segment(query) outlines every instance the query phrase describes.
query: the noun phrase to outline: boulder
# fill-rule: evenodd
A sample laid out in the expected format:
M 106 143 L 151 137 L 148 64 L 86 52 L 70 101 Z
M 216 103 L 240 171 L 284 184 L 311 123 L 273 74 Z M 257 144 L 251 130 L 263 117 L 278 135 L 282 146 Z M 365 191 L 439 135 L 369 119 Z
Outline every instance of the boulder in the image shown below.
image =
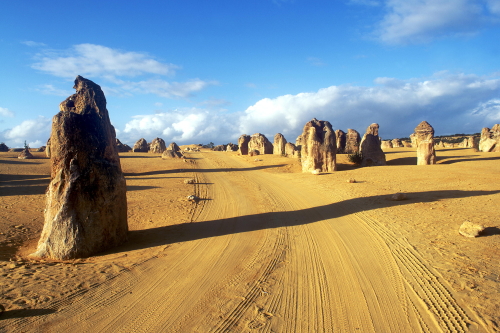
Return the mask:
M 415 134 L 416 133 L 412 133 L 409 137 L 411 142 L 412 147 L 416 148 L 417 146 L 417 138 Z
M 300 151 L 293 143 L 289 142 L 287 142 L 285 146 L 285 156 L 292 158 L 297 158 L 301 157 L 299 156 Z
M 149 146 L 147 142 L 144 138 L 141 138 L 135 143 L 133 148 L 132 151 L 135 152 L 148 152 L 149 148 Z
M 361 140 L 359 132 L 353 129 L 348 129 L 348 131 L 346 135 L 346 140 L 345 153 L 350 154 L 358 153 L 360 149 L 360 142 Z
M 248 154 L 250 156 L 257 156 L 261 153 L 257 150 L 255 149 L 253 149 L 249 151 Z
M 166 149 L 162 154 L 162 159 L 179 158 L 184 158 L 183 154 L 179 151 L 170 150 Z
M 256 133 L 252 135 L 248 144 L 248 149 L 251 150 L 255 150 L 259 151 L 259 154 L 273 154 L 273 144 L 268 140 L 266 136 L 260 133 Z
M 335 131 L 336 139 L 337 154 L 338 153 L 344 153 L 346 146 L 346 133 L 339 129 Z
M 246 134 L 244 134 L 240 136 L 238 140 L 239 152 L 240 155 L 248 155 L 249 149 L 248 145 L 250 140 L 250 136 Z
M 363 159 L 360 166 L 377 166 L 386 165 L 386 161 L 385 154 L 381 148 L 381 141 L 378 135 L 379 125 L 373 122 L 367 129 L 361 141 L 361 152 Z
M 232 143 L 228 143 L 226 149 L 226 151 L 230 152 L 234 151 L 238 151 L 239 148 L 238 145 Z
M 274 137 L 273 150 L 273 154 L 282 156 L 286 155 L 285 148 L 287 141 L 284 136 L 280 133 L 277 133 Z
M 331 125 L 328 121 L 320 121 L 315 118 L 305 124 L 301 137 L 302 137 L 301 157 L 302 169 L 303 172 L 311 172 L 318 169 L 322 172 L 332 172 L 336 170 L 336 137 Z
M 166 149 L 166 145 L 164 140 L 160 138 L 156 137 L 158 138 L 153 139 L 150 145 L 149 150 L 150 153 L 158 154 L 162 154 Z
M 33 159 L 34 157 L 31 153 L 29 149 L 30 148 L 26 148 L 21 151 L 22 152 L 18 155 L 18 159 Z
M 0 152 L 7 152 L 9 151 L 9 147 L 2 142 L 1 144 L 0 142 Z
M 50 141 L 51 151 L 51 181 L 46 192 L 45 222 L 36 252 L 30 256 L 37 257 L 45 257 L 58 260 L 63 260 L 86 257 L 116 246 L 126 241 L 128 236 L 126 182 L 121 169 L 120 160 L 116 148 L 116 136 L 114 128 L 110 122 L 104 94 L 99 85 L 78 75 L 75 84 L 76 93 L 70 96 L 59 105 L 60 112 L 53 117 Z
M 473 238 L 474 237 L 478 237 L 480 234 L 485 228 L 481 225 L 475 224 L 471 222 L 467 221 L 466 221 L 460 226 L 459 231 L 459 233 L 464 236 L 467 237 Z
M 436 158 L 434 146 L 434 130 L 432 126 L 426 121 L 422 121 L 415 129 L 414 135 L 416 144 L 417 152 L 417 165 L 431 165 L 436 163 Z
M 42 146 L 40 147 L 35 151 L 38 152 L 45 152 L 46 148 L 46 146 Z
M 129 146 L 125 144 L 122 144 L 119 139 L 116 139 L 116 147 L 119 153 L 120 152 L 127 152 L 131 150 L 133 149 Z
M 211 149 L 214 151 L 226 151 L 227 149 L 227 145 L 218 145 L 213 148 Z
M 407 200 L 407 195 L 404 193 L 399 192 L 392 195 L 391 194 L 390 200 L 395 201 L 400 201 Z
M 391 140 L 384 140 L 382 141 L 381 142 L 381 148 L 384 149 L 393 148 L 393 144 Z
M 176 152 L 181 152 L 181 150 L 179 146 L 174 142 L 173 142 L 171 143 L 170 143 L 168 147 L 167 146 L 166 150 L 170 150 Z
M 393 149 L 394 148 L 400 148 L 404 147 L 404 146 L 401 141 L 400 139 L 396 138 L 392 140 Z
M 479 143 L 479 149 L 481 152 L 485 152 L 500 151 L 500 125 L 496 123 L 491 130 L 486 127 L 482 129 L 481 135 Z

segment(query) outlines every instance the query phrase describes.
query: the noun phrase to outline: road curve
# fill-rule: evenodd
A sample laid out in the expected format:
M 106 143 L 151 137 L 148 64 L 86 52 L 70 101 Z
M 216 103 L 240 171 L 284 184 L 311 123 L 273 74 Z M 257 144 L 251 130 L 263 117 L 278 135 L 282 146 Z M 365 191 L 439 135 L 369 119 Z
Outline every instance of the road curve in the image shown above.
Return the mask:
M 197 180 L 196 193 L 203 199 L 192 212 L 192 222 L 179 225 L 176 230 L 176 239 L 155 255 L 84 294 L 54 303 L 55 313 L 9 321 L 6 331 L 101 332 L 391 332 L 461 332 L 480 331 L 439 278 L 404 239 L 397 238 L 364 211 L 343 200 L 342 193 L 327 192 L 292 174 L 279 174 L 267 172 L 247 163 L 237 156 L 221 152 L 204 152 L 190 155 L 197 158 L 192 170 Z

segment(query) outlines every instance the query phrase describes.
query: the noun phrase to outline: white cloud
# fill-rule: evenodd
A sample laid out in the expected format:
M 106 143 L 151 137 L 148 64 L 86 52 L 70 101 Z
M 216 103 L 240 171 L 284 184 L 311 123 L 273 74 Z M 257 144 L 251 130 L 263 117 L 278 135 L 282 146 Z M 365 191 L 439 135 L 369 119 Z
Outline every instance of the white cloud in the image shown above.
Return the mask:
M 150 93 L 167 98 L 185 98 L 190 96 L 195 92 L 197 92 L 205 88 L 210 85 L 214 85 L 218 84 L 217 81 L 204 81 L 199 79 L 195 79 L 184 82 L 169 82 L 159 79 L 146 80 L 148 81 L 130 82 L 125 83 L 122 87 L 123 89 L 142 93 Z
M 14 117 L 14 113 L 8 109 L 6 108 L 0 107 L 0 116 L 5 117 Z
M 37 117 L 39 118 L 26 120 L 10 129 L 3 131 L 0 135 L 1 140 L 11 147 L 22 147 L 25 141 L 30 142 L 30 146 L 37 147 L 34 145 L 40 142 L 45 142 L 49 139 L 52 124 L 51 119 L 41 116 Z
M 40 42 L 28 41 L 22 41 L 21 43 L 27 46 L 32 47 L 43 47 L 47 45 L 45 44 Z
M 99 45 L 91 44 L 79 44 L 73 46 L 70 50 L 62 52 L 47 52 L 41 55 L 40 61 L 32 65 L 33 68 L 50 74 L 55 76 L 67 78 L 73 78 L 77 75 L 97 77 L 134 76 L 145 74 L 150 74 L 169 75 L 174 73 L 178 66 L 171 64 L 165 64 L 158 61 L 143 53 L 122 51 Z
M 44 84 L 35 89 L 45 95 L 65 96 L 69 96 L 73 94 L 75 92 L 71 91 L 57 88 L 50 84 Z
M 377 33 L 378 38 L 385 43 L 394 44 L 420 43 L 430 41 L 436 38 L 458 35 L 465 35 L 475 33 L 482 27 L 498 22 L 500 11 L 500 6 L 498 0 L 387 0 L 386 5 L 388 12 L 380 23 Z
M 216 139 L 229 142 L 232 138 L 237 137 L 237 130 L 236 126 L 232 125 L 226 114 L 197 108 L 185 108 L 172 111 L 146 115 L 140 115 L 134 116 L 132 120 L 127 123 L 122 133 L 121 141 L 133 144 L 140 138 L 144 138 L 149 141 L 156 137 L 161 137 L 167 142 L 175 141 L 180 144 L 185 143 L 205 143 Z
M 480 115 L 486 117 L 491 123 L 491 124 L 500 122 L 500 100 L 499 98 L 495 98 L 486 102 L 480 103 L 472 112 L 472 114 L 476 115 Z M 490 125 L 486 127 L 491 127 L 491 125 Z
M 315 117 L 322 120 L 329 120 L 335 129 L 353 128 L 363 133 L 368 125 L 374 122 L 380 123 L 381 136 L 389 138 L 405 137 L 412 133 L 416 125 L 423 120 L 429 121 L 440 134 L 467 132 L 477 132 L 498 117 L 498 104 L 495 104 L 500 94 L 500 77 L 490 78 L 460 74 L 438 73 L 434 77 L 423 80 L 401 80 L 390 78 L 379 78 L 375 80 L 376 87 L 365 87 L 345 85 L 328 87 L 315 92 L 302 93 L 295 95 L 285 95 L 272 99 L 266 98 L 249 107 L 239 121 L 239 132 L 249 134 L 260 132 L 270 136 L 280 132 L 292 142 L 300 134 L 305 123 Z M 475 110 L 489 100 L 480 111 Z

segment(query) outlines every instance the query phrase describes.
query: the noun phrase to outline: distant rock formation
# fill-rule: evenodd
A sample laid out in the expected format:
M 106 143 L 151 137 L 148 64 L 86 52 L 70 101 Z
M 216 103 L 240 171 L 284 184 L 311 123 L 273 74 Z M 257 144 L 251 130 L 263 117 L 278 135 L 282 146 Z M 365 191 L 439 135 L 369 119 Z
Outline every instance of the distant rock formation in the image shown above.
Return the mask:
M 392 140 L 392 144 L 393 148 L 400 148 L 404 147 L 404 146 L 401 141 L 400 139 L 396 138 Z
M 331 125 L 328 121 L 320 121 L 315 118 L 305 124 L 301 137 L 302 137 L 301 157 L 302 169 L 303 172 L 312 172 L 318 169 L 322 172 L 332 172 L 336 170 L 336 137 Z
M 479 143 L 479 150 L 482 152 L 492 152 L 496 151 L 500 152 L 500 124 L 495 124 L 491 130 L 486 127 L 482 129 L 481 136 Z
M 285 156 L 292 158 L 299 158 L 300 152 L 300 151 L 293 143 L 287 142 L 285 146 Z
M 46 146 L 42 146 L 40 147 L 35 151 L 38 152 L 45 152 L 46 148 Z
M 184 158 L 184 156 L 179 149 L 179 151 L 177 151 L 166 149 L 162 154 L 162 159 L 180 158 Z
M 179 146 L 174 142 L 171 142 L 167 148 L 166 149 L 166 150 L 170 150 L 176 152 L 181 152 L 181 150 Z
M 162 154 L 166 149 L 166 145 L 164 140 L 160 138 L 156 137 L 158 138 L 153 139 L 149 147 L 149 152 L 151 153 L 158 154 Z
M 412 143 L 409 141 L 402 141 L 403 144 L 405 148 L 410 148 L 412 147 Z
M 120 152 L 127 152 L 131 150 L 133 149 L 129 146 L 125 144 L 122 144 L 119 139 L 116 139 L 116 147 L 119 153 Z
M 212 147 L 212 151 L 226 151 L 227 149 L 227 145 L 223 145 L 225 144 L 221 145 L 218 145 L 213 148 Z
M 393 148 L 393 144 L 391 140 L 384 140 L 382 141 L 381 142 L 381 148 L 384 149 Z
M 360 150 L 360 142 L 361 140 L 359 132 L 353 129 L 348 129 L 348 131 L 346 135 L 346 142 L 345 153 L 350 154 L 358 153 Z
M 285 148 L 287 141 L 284 136 L 280 133 L 277 133 L 274 137 L 273 150 L 273 154 L 282 156 L 286 155 Z
M 417 165 L 429 165 L 436 164 L 436 158 L 434 146 L 434 130 L 432 126 L 428 123 L 426 121 L 422 121 L 415 129 L 414 135 L 416 144 L 417 152 Z
M 239 152 L 240 155 L 248 155 L 249 149 L 248 145 L 250 140 L 250 136 L 246 134 L 244 134 L 240 136 L 238 140 Z
M 248 149 L 251 150 L 255 150 L 259 151 L 259 154 L 273 154 L 273 144 L 268 140 L 266 136 L 260 133 L 256 133 L 252 135 L 248 144 Z
M 1 144 L 0 142 L 0 152 L 7 152 L 9 151 L 9 147 L 2 142 Z
M 18 159 L 33 159 L 34 157 L 31 153 L 29 149 L 30 148 L 26 148 L 22 150 L 22 152 L 18 155 Z
M 346 133 L 339 129 L 335 131 L 336 139 L 337 154 L 342 153 L 344 153 L 346 148 Z
M 230 152 L 234 151 L 238 151 L 239 148 L 238 145 L 232 143 L 228 143 L 226 149 L 226 151 Z
M 47 141 L 45 153 L 46 153 L 46 157 L 50 158 L 51 156 L 51 149 L 50 142 L 51 144 L 50 136 L 48 140 L 49 141 Z
M 127 213 L 126 183 L 121 168 L 120 161 L 116 148 L 116 137 L 114 128 L 110 122 L 104 94 L 99 85 L 78 75 L 75 84 L 76 93 L 70 96 L 59 105 L 60 112 L 53 117 L 50 141 L 52 170 L 50 182 L 46 194 L 45 222 L 36 252 L 32 256 L 63 260 L 86 257 L 118 245 L 127 240 L 128 230 Z
M 386 161 L 385 154 L 381 148 L 381 141 L 378 135 L 379 129 L 379 125 L 373 122 L 367 129 L 361 141 L 361 152 L 363 159 L 360 166 L 377 166 L 386 165 Z
M 260 154 L 259 150 L 253 149 L 249 151 L 248 155 L 251 156 L 258 156 Z
M 144 138 L 141 138 L 135 143 L 133 148 L 132 151 L 135 152 L 148 152 L 149 148 L 149 146 L 147 142 Z
M 415 148 L 417 148 L 417 138 L 415 134 L 416 133 L 412 133 L 409 138 L 410 138 L 412 147 Z

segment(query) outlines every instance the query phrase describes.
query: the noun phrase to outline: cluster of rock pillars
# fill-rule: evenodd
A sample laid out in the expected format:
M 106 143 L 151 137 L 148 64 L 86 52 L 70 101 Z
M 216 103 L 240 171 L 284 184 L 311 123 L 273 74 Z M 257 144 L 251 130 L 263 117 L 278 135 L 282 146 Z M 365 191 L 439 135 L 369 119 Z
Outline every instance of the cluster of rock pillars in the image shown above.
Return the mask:
M 118 153 L 124 151 L 161 153 L 163 158 L 183 158 L 182 152 L 176 143 L 171 143 L 167 148 L 163 139 L 157 138 L 150 143 L 142 138 L 131 148 L 117 140 L 115 130 L 110 122 L 104 94 L 100 86 L 78 75 L 74 87 L 77 92 L 59 104 L 60 112 L 53 117 L 51 135 L 45 150 L 51 161 L 51 181 L 46 192 L 45 222 L 37 248 L 31 257 L 63 260 L 87 257 L 116 246 L 126 241 L 128 236 L 126 185 Z M 379 125 L 374 123 L 369 126 L 362 138 L 357 131 L 350 129 L 346 133 L 340 130 L 334 131 L 328 121 L 313 119 L 305 124 L 302 133 L 296 140 L 295 144 L 288 142 L 282 134 L 276 134 L 272 144 L 263 134 L 257 133 L 251 136 L 245 134 L 240 136 L 237 144 L 216 146 L 214 150 L 238 151 L 242 155 L 274 154 L 300 159 L 303 172 L 331 172 L 336 170 L 336 153 L 360 154 L 363 166 L 385 165 L 386 159 L 382 147 L 416 146 L 418 165 L 436 164 L 434 128 L 423 120 L 411 136 L 411 143 L 394 140 L 388 143 L 379 138 Z M 491 129 L 483 129 L 480 142 L 470 139 L 470 145 L 484 151 L 500 151 L 500 125 L 496 125 Z M 30 153 L 27 148 L 22 151 L 22 157 Z

